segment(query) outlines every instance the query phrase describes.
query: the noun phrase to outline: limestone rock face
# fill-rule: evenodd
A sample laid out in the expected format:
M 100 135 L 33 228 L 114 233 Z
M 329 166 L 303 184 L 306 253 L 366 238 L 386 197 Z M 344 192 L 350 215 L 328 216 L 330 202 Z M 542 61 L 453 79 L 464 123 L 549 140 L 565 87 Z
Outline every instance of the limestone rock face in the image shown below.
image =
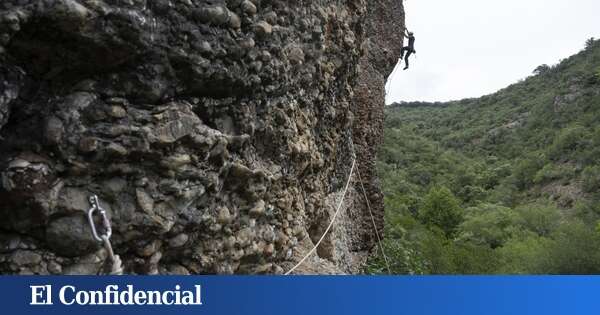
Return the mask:
M 400 1 L 375 0 L 322 1 L 234 0 L 196 1 L 140 0 L 4 0 L 0 5 L 0 274 L 88 274 L 100 271 L 107 253 L 95 243 L 85 217 L 90 195 L 97 194 L 113 225 L 113 250 L 122 258 L 126 273 L 151 274 L 185 274 L 284 273 L 308 252 L 331 221 L 355 157 L 378 225 L 383 221 L 382 195 L 374 172 L 375 155 L 381 138 L 384 76 L 390 72 L 399 54 L 404 13 Z M 357 273 L 376 239 L 356 173 L 336 224 L 315 255 L 296 271 L 300 273 Z

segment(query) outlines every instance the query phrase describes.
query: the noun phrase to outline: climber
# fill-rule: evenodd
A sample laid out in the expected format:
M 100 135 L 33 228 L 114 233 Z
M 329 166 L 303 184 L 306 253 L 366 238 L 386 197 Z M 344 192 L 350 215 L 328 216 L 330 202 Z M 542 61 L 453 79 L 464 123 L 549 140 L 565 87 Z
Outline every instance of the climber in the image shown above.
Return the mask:
M 413 54 L 416 54 L 416 50 L 414 48 L 415 37 L 413 32 L 409 32 L 406 28 L 405 30 L 405 34 L 408 38 L 408 46 L 402 47 L 401 52 L 400 61 L 404 58 L 406 65 L 407 66 L 403 69 L 406 70 L 409 68 L 409 62 L 408 58 Z M 404 54 L 405 52 L 407 52 L 405 57 Z

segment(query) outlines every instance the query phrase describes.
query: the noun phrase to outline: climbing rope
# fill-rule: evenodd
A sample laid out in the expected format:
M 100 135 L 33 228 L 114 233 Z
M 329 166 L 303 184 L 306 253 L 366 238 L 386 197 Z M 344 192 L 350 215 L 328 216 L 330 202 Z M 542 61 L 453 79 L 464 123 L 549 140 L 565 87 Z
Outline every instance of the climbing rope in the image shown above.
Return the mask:
M 330 230 L 334 223 L 337 216 L 340 211 L 348 189 L 351 181 L 355 166 L 356 159 L 354 159 L 352 165 L 349 176 L 342 195 L 340 199 L 338 204 L 337 209 L 331 221 L 323 234 L 318 241 L 314 246 L 295 266 L 285 273 L 285 275 L 290 275 L 294 271 L 307 259 L 314 253 Z
M 101 207 L 97 196 L 94 195 L 89 198 L 90 203 L 92 207 L 88 210 L 88 219 L 94 239 L 102 243 L 107 252 L 111 267 L 107 274 L 112 275 L 122 275 L 123 271 L 122 262 L 119 256 L 114 254 L 114 252 L 110 240 L 112 233 L 112 228 L 106 213 L 106 210 Z M 94 220 L 94 213 L 96 212 L 100 213 L 103 231 L 102 234 L 98 234 Z
M 394 78 L 398 67 L 401 65 L 402 59 L 398 59 L 398 60 L 392 72 L 388 78 L 386 84 L 385 88 L 385 92 L 386 96 L 390 93 L 389 92 L 390 85 Z
M 294 271 L 307 259 L 314 253 L 330 230 L 336 220 L 337 216 L 340 211 L 352 178 L 354 171 L 356 159 L 354 159 L 352 165 L 350 173 L 342 196 L 338 204 L 337 209 L 332 219 L 327 228 L 316 244 L 313 247 L 296 265 L 284 274 L 289 275 Z M 375 231 L 379 246 L 382 252 L 388 273 L 391 274 L 391 272 L 387 256 L 385 253 L 382 241 L 377 228 L 374 217 L 370 202 L 365 189 L 359 170 L 357 169 L 356 171 L 358 175 L 362 190 L 363 194 L 365 198 L 370 215 L 372 224 Z
M 383 255 L 386 266 L 389 275 L 391 272 L 387 256 L 386 256 L 383 245 L 382 240 L 379 234 L 378 230 L 371 207 L 369 199 L 367 196 L 366 192 L 360 173 L 360 172 L 357 168 L 357 172 L 361 186 L 363 194 L 365 198 L 370 215 L 373 226 L 373 227 L 375 231 L 379 246 Z

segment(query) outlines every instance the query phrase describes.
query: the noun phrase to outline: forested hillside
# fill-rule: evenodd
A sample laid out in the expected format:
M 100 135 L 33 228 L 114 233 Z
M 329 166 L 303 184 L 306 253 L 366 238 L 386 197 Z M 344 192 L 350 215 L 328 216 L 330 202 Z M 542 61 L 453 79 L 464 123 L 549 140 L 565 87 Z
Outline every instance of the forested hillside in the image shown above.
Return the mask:
M 385 143 L 380 153 L 378 168 L 383 180 L 386 210 L 386 235 L 384 244 L 393 272 L 399 274 L 492 273 L 577 274 L 600 273 L 600 42 L 590 39 L 581 52 L 553 66 L 540 65 L 531 77 L 489 96 L 446 103 L 407 103 L 391 105 L 386 112 Z M 371 260 L 368 273 L 386 272 L 383 257 L 379 254 Z

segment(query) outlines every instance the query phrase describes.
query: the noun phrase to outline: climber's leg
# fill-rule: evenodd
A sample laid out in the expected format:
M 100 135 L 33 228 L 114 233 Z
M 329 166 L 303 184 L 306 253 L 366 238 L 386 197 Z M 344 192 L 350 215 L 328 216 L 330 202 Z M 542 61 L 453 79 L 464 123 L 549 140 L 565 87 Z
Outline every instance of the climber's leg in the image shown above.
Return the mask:
M 408 51 L 404 59 L 406 64 L 405 68 L 403 69 L 406 70 L 409 68 L 409 58 L 412 54 L 412 50 L 408 50 Z
M 401 50 L 400 59 L 401 61 L 404 57 L 405 50 L 406 52 L 408 49 L 408 47 L 402 47 Z

